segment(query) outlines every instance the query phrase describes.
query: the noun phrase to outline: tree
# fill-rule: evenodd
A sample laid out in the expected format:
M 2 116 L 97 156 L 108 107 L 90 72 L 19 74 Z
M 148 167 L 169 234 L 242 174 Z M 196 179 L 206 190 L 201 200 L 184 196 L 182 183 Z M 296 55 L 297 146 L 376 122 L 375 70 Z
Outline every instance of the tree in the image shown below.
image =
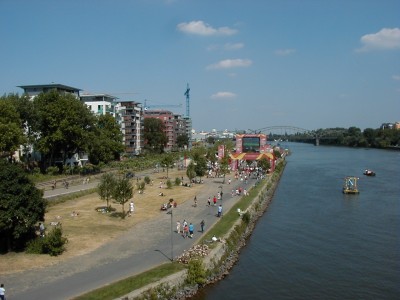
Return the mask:
M 95 122 L 94 116 L 86 105 L 70 94 L 61 94 L 54 90 L 46 93 L 42 93 L 35 97 L 33 101 L 35 111 L 37 115 L 37 121 L 32 128 L 39 134 L 35 144 L 37 150 L 41 152 L 42 156 L 42 168 L 46 169 L 46 163 L 52 164 L 56 155 L 60 153 L 64 162 L 69 157 L 73 154 L 86 150 L 90 141 L 90 133 L 93 129 Z
M 186 171 L 186 175 L 187 175 L 190 181 L 192 181 L 195 177 L 196 175 L 194 162 L 192 161 L 191 161 L 188 166 Z
M 46 207 L 46 200 L 44 200 L 42 191 L 38 190 L 32 182 L 27 177 L 20 165 L 9 163 L 0 159 L 0 245 L 4 245 L 6 249 L 0 249 L 6 251 L 23 249 L 28 241 L 35 237 L 35 224 L 39 221 L 43 221 Z
M 32 146 L 37 138 L 37 133 L 32 129 L 37 120 L 36 113 L 34 109 L 33 103 L 27 95 L 23 95 L 20 97 L 16 94 L 9 94 L 7 98 L 13 105 L 19 114 L 21 122 L 21 127 L 23 131 L 25 136 L 25 140 L 23 144 L 21 144 L 22 148 L 23 155 L 22 159 L 25 163 L 29 165 L 30 161 L 30 153 L 32 149 Z
M 144 148 L 150 152 L 159 153 L 164 153 L 164 148 L 168 141 L 168 139 L 165 133 L 165 126 L 163 122 L 159 119 L 155 118 L 145 118 L 144 121 L 144 134 L 143 134 L 145 142 Z
M 178 148 L 184 148 L 185 144 L 187 146 L 189 143 L 189 139 L 188 135 L 184 134 L 182 134 L 177 136 L 177 141 L 176 141 Z
M 270 167 L 270 161 L 264 157 L 262 158 L 257 162 L 257 166 L 262 168 L 263 171 L 266 172 L 270 169 L 271 165 Z
M 133 194 L 132 188 L 133 189 L 132 185 L 129 179 L 127 178 L 123 178 L 121 179 L 117 179 L 116 182 L 115 187 L 113 190 L 113 197 L 115 202 L 121 204 L 122 208 L 122 218 L 125 218 L 125 214 L 124 205 L 128 200 L 132 198 Z
M 109 173 L 106 173 L 101 176 L 100 181 L 98 187 L 98 195 L 99 193 L 101 199 L 106 201 L 107 203 L 107 209 L 111 208 L 110 207 L 109 202 L 112 199 L 113 195 L 113 191 L 116 184 L 116 181 L 113 174 Z
M 226 154 L 221 160 L 220 162 L 219 173 L 219 174 L 223 175 L 223 183 L 225 183 L 225 177 L 229 172 L 229 158 Z
M 195 170 L 196 176 L 200 177 L 200 179 L 206 174 L 207 168 L 207 162 L 205 157 L 203 156 L 199 156 L 195 162 Z
M 16 109 L 13 105 L 9 99 L 1 97 L 0 102 L 0 157 L 10 156 L 18 149 L 20 145 L 24 143 L 25 139 L 24 134 L 21 123 L 20 117 Z
M 113 116 L 109 114 L 97 116 L 96 119 L 96 124 L 92 134 L 91 142 L 88 147 L 89 157 L 90 162 L 96 165 L 100 162 L 108 163 L 113 160 L 118 160 L 120 156 L 120 153 L 124 151 L 124 146 L 122 142 L 122 135 L 119 124 L 118 124 Z
M 209 144 L 214 144 L 215 142 L 215 138 L 213 136 L 209 136 L 208 138 L 207 136 L 206 142 Z
M 162 159 L 161 162 L 160 161 L 162 167 L 167 169 L 167 180 L 168 178 L 168 174 L 169 168 L 172 168 L 174 164 L 174 157 L 173 159 L 172 155 L 168 154 L 169 155 L 165 155 Z

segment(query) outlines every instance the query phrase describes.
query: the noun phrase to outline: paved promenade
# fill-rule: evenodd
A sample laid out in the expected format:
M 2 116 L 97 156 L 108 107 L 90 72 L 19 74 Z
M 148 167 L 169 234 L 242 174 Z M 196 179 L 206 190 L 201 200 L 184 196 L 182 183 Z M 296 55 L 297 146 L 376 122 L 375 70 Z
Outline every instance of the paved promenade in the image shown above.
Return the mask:
M 171 247 L 171 215 L 163 212 L 157 217 L 136 225 L 111 242 L 102 246 L 90 253 L 72 258 L 48 267 L 2 276 L 1 280 L 6 286 L 8 299 L 17 300 L 70 299 L 81 294 L 121 279 L 140 273 L 163 263 L 170 262 L 171 256 L 177 257 L 185 250 L 190 248 L 200 237 L 200 223 L 203 218 L 206 224 L 206 230 L 218 220 L 216 216 L 217 207 L 207 207 L 207 198 L 216 194 L 222 185 L 223 193 L 223 198 L 218 204 L 222 203 L 224 211 L 229 210 L 239 197 L 231 195 L 231 190 L 237 187 L 247 188 L 255 183 L 250 179 L 246 185 L 243 181 L 232 180 L 232 184 L 222 184 L 222 179 L 218 178 L 205 178 L 204 183 L 204 189 L 201 195 L 197 195 L 198 207 L 192 207 L 193 199 L 188 199 L 183 203 L 173 210 L 172 220 L 173 230 L 173 247 Z M 194 239 L 185 239 L 176 233 L 176 221 L 185 219 L 195 225 Z M 50 198 L 63 193 L 69 193 L 85 189 L 97 187 L 97 182 L 93 181 L 88 184 L 72 186 L 66 188 L 45 191 L 44 197 Z M 96 232 L 99 236 L 102 232 Z M 143 173 L 139 176 L 147 175 Z

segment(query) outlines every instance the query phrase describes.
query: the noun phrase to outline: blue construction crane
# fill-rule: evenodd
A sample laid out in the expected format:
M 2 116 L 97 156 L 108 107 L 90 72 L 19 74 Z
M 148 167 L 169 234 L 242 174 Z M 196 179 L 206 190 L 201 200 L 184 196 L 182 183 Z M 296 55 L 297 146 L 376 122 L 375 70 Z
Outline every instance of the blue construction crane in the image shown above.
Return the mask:
M 190 92 L 189 84 L 187 82 L 187 88 L 184 94 L 186 97 L 186 117 L 189 117 L 190 115 L 190 96 L 189 92 Z

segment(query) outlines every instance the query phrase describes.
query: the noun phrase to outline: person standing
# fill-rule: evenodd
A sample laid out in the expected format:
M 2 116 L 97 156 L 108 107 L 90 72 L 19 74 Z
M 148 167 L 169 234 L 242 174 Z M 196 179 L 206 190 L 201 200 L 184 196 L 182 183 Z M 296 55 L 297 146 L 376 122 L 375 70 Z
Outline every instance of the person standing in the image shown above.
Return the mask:
M 213 197 L 213 202 L 214 206 L 216 206 L 217 200 L 216 196 Z
M 131 216 L 131 215 L 134 211 L 134 204 L 132 200 L 130 203 L 129 216 Z
M 5 300 L 5 291 L 4 284 L 1 284 L 0 287 L 0 298 L 1 300 Z
M 208 202 L 207 200 L 208 206 L 211 206 L 211 199 L 212 198 L 208 197 Z
M 194 226 L 191 222 L 189 225 L 189 237 L 192 238 L 193 238 L 194 230 Z
M 203 219 L 200 224 L 201 228 L 201 231 L 203 234 L 204 230 L 205 222 Z
M 45 228 L 43 223 L 39 223 L 39 232 L 41 237 L 44 237 L 45 235 Z
M 180 221 L 177 221 L 176 225 L 177 233 L 180 234 L 181 230 L 181 226 Z

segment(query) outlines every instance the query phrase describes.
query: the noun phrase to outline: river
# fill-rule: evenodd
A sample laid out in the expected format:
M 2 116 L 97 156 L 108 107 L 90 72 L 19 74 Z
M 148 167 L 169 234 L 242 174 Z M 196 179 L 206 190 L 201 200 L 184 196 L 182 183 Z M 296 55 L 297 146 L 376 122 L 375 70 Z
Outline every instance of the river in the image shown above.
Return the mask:
M 200 291 L 194 299 L 275 299 L 400 299 L 400 151 L 319 146 L 296 143 L 288 143 L 281 146 L 287 146 L 292 152 L 270 206 L 258 223 L 246 246 L 242 249 L 239 260 L 225 279 Z M 359 176 L 359 195 L 346 195 L 341 192 L 344 176 Z M 378 174 L 374 177 L 363 176 L 362 171 L 367 168 L 374 170 Z

